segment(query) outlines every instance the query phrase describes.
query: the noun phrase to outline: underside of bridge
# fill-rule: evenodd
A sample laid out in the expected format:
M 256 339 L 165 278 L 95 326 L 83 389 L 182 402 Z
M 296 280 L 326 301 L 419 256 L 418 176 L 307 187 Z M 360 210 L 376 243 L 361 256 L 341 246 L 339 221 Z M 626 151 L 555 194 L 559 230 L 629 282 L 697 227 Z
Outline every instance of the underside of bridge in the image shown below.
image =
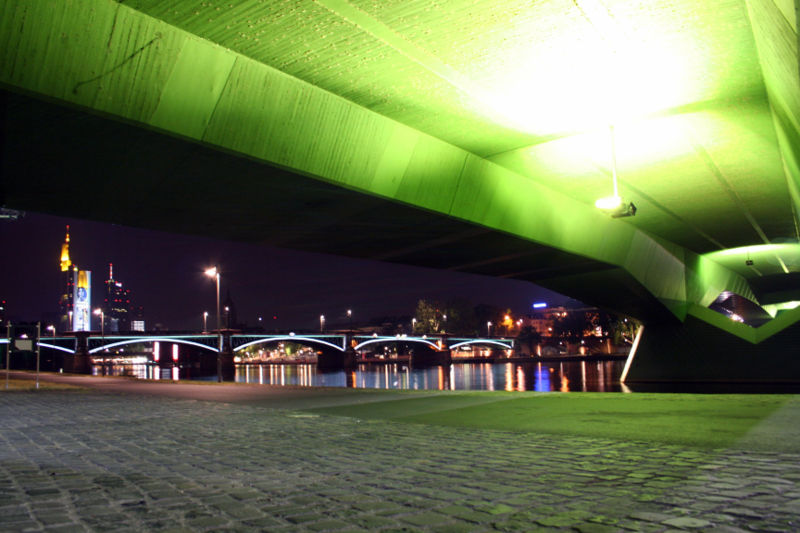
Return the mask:
M 581 300 L 641 318 L 647 326 L 629 379 L 747 379 L 749 366 L 769 357 L 777 378 L 800 379 L 800 370 L 778 355 L 792 346 L 800 318 L 800 233 L 800 76 L 796 0 L 677 0 L 667 4 L 628 0 L 451 0 L 371 0 L 177 0 L 0 0 L 0 46 L 2 203 L 8 207 L 251 242 L 533 281 Z M 635 216 L 615 218 L 593 204 L 616 190 L 625 203 L 637 206 Z M 741 348 L 720 353 L 717 333 Z M 677 338 L 676 330 L 692 341 L 669 344 L 658 339 Z M 698 357 L 710 363 L 685 372 Z

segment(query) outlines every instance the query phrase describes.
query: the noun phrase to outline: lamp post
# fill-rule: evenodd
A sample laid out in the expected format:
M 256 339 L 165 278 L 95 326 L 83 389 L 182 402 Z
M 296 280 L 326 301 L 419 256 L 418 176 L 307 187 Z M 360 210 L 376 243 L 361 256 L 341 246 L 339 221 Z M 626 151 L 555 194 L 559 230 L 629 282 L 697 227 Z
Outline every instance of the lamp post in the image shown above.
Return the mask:
M 230 329 L 230 308 L 226 305 L 224 309 L 226 316 L 225 314 L 226 329 Z
M 490 330 L 493 322 L 489 321 L 487 323 L 487 337 L 490 337 L 491 335 Z
M 73 315 L 73 311 L 69 310 L 71 311 L 68 311 L 68 318 L 69 318 L 68 322 L 69 322 L 67 326 L 69 332 L 73 330 L 72 319 Z
M 324 315 L 320 315 L 320 333 L 323 333 L 324 331 L 325 317 Z
M 100 317 L 101 325 L 101 337 L 104 337 L 104 313 L 102 309 L 98 308 L 93 311 L 95 315 Z
M 205 311 L 203 313 L 203 333 L 206 333 L 207 331 L 207 323 L 208 313 L 209 312 Z
M 100 316 L 101 326 L 101 344 L 104 345 L 104 313 L 102 309 L 98 308 L 94 310 L 94 314 L 98 316 Z M 105 347 L 103 351 L 107 351 L 105 349 Z
M 216 279 L 216 316 L 218 339 L 217 369 L 218 371 L 218 382 L 222 382 L 221 366 L 222 342 L 222 337 L 220 321 L 220 272 L 216 266 L 208 269 L 204 273 L 208 276 Z
M 346 313 L 348 318 L 348 327 L 351 332 L 352 332 L 352 311 L 351 309 L 347 309 Z
M 51 332 L 51 336 L 54 337 L 55 337 L 56 333 L 56 329 L 54 325 L 48 325 L 46 328 L 46 330 Z
M 413 335 L 415 327 L 417 320 L 416 318 L 412 318 L 412 321 L 411 326 L 412 324 L 411 330 L 411 334 Z

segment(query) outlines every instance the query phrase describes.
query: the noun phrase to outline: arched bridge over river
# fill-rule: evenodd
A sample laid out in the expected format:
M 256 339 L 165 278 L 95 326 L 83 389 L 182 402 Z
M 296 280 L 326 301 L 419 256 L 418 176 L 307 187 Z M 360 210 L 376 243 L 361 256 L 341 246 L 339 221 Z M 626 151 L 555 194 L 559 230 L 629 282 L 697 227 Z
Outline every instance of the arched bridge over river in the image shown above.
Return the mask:
M 290 332 L 273 334 L 226 334 L 144 335 L 98 335 L 89 333 L 58 337 L 41 337 L 38 343 L 39 349 L 56 351 L 63 359 L 65 368 L 71 371 L 84 372 L 89 369 L 92 358 L 102 356 L 104 352 L 145 344 L 153 345 L 152 360 L 169 360 L 170 353 L 160 351 L 156 346 L 187 346 L 209 354 L 220 360 L 222 368 L 232 367 L 234 355 L 250 347 L 286 342 L 309 346 L 315 349 L 318 355 L 318 365 L 323 368 L 344 368 L 356 364 L 356 352 L 373 349 L 377 346 L 401 343 L 412 347 L 412 364 L 421 365 L 449 364 L 451 360 L 451 350 L 480 346 L 503 350 L 514 350 L 514 339 L 486 337 L 473 338 L 442 335 L 422 336 L 395 335 L 307 334 Z M 4 338 L 0 344 L 9 342 Z

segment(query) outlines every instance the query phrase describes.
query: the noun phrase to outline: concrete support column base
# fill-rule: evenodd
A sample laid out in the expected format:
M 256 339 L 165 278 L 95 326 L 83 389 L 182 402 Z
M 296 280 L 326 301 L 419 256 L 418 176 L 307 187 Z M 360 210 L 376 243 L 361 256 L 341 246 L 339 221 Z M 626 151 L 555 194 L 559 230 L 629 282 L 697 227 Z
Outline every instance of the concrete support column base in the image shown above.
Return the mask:
M 687 382 L 800 383 L 800 360 L 797 356 L 797 348 L 800 344 L 800 323 L 795 324 L 757 344 L 742 339 L 690 315 L 683 324 L 660 324 L 646 325 L 637 350 L 631 362 L 626 384 L 657 382 Z
M 234 354 L 230 351 L 224 351 L 219 354 L 218 361 L 218 366 L 217 370 L 218 376 L 221 376 L 221 381 L 231 381 L 234 379 L 235 375 Z
M 88 353 L 75 353 L 77 354 L 65 356 L 63 362 L 63 371 L 68 373 L 83 374 L 91 374 L 91 359 Z
M 317 362 L 317 369 L 321 371 L 351 370 L 357 368 L 357 360 L 355 351 L 351 348 L 343 352 L 337 351 L 324 351 L 318 355 Z
M 421 368 L 433 366 L 445 366 L 452 363 L 452 357 L 450 349 L 437 351 L 429 350 L 420 350 L 413 353 L 410 358 L 410 366 L 416 368 Z

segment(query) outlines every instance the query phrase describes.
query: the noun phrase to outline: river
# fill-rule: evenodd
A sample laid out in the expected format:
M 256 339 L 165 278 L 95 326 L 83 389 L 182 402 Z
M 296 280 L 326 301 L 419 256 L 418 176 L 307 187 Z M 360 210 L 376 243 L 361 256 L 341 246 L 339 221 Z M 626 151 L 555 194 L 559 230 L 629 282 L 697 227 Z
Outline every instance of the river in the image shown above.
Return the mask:
M 319 372 L 314 364 L 236 364 L 234 381 L 270 385 L 338 387 L 385 389 L 442 390 L 534 391 L 548 392 L 553 391 L 617 392 L 625 390 L 618 381 L 625 361 L 571 361 L 567 362 L 542 362 L 458 363 L 445 367 L 411 368 L 402 364 L 362 364 L 354 371 Z M 92 372 L 97 375 L 124 375 L 145 379 L 190 380 L 216 380 L 216 376 L 187 375 L 185 371 L 176 367 L 160 367 L 150 364 L 95 366 Z

